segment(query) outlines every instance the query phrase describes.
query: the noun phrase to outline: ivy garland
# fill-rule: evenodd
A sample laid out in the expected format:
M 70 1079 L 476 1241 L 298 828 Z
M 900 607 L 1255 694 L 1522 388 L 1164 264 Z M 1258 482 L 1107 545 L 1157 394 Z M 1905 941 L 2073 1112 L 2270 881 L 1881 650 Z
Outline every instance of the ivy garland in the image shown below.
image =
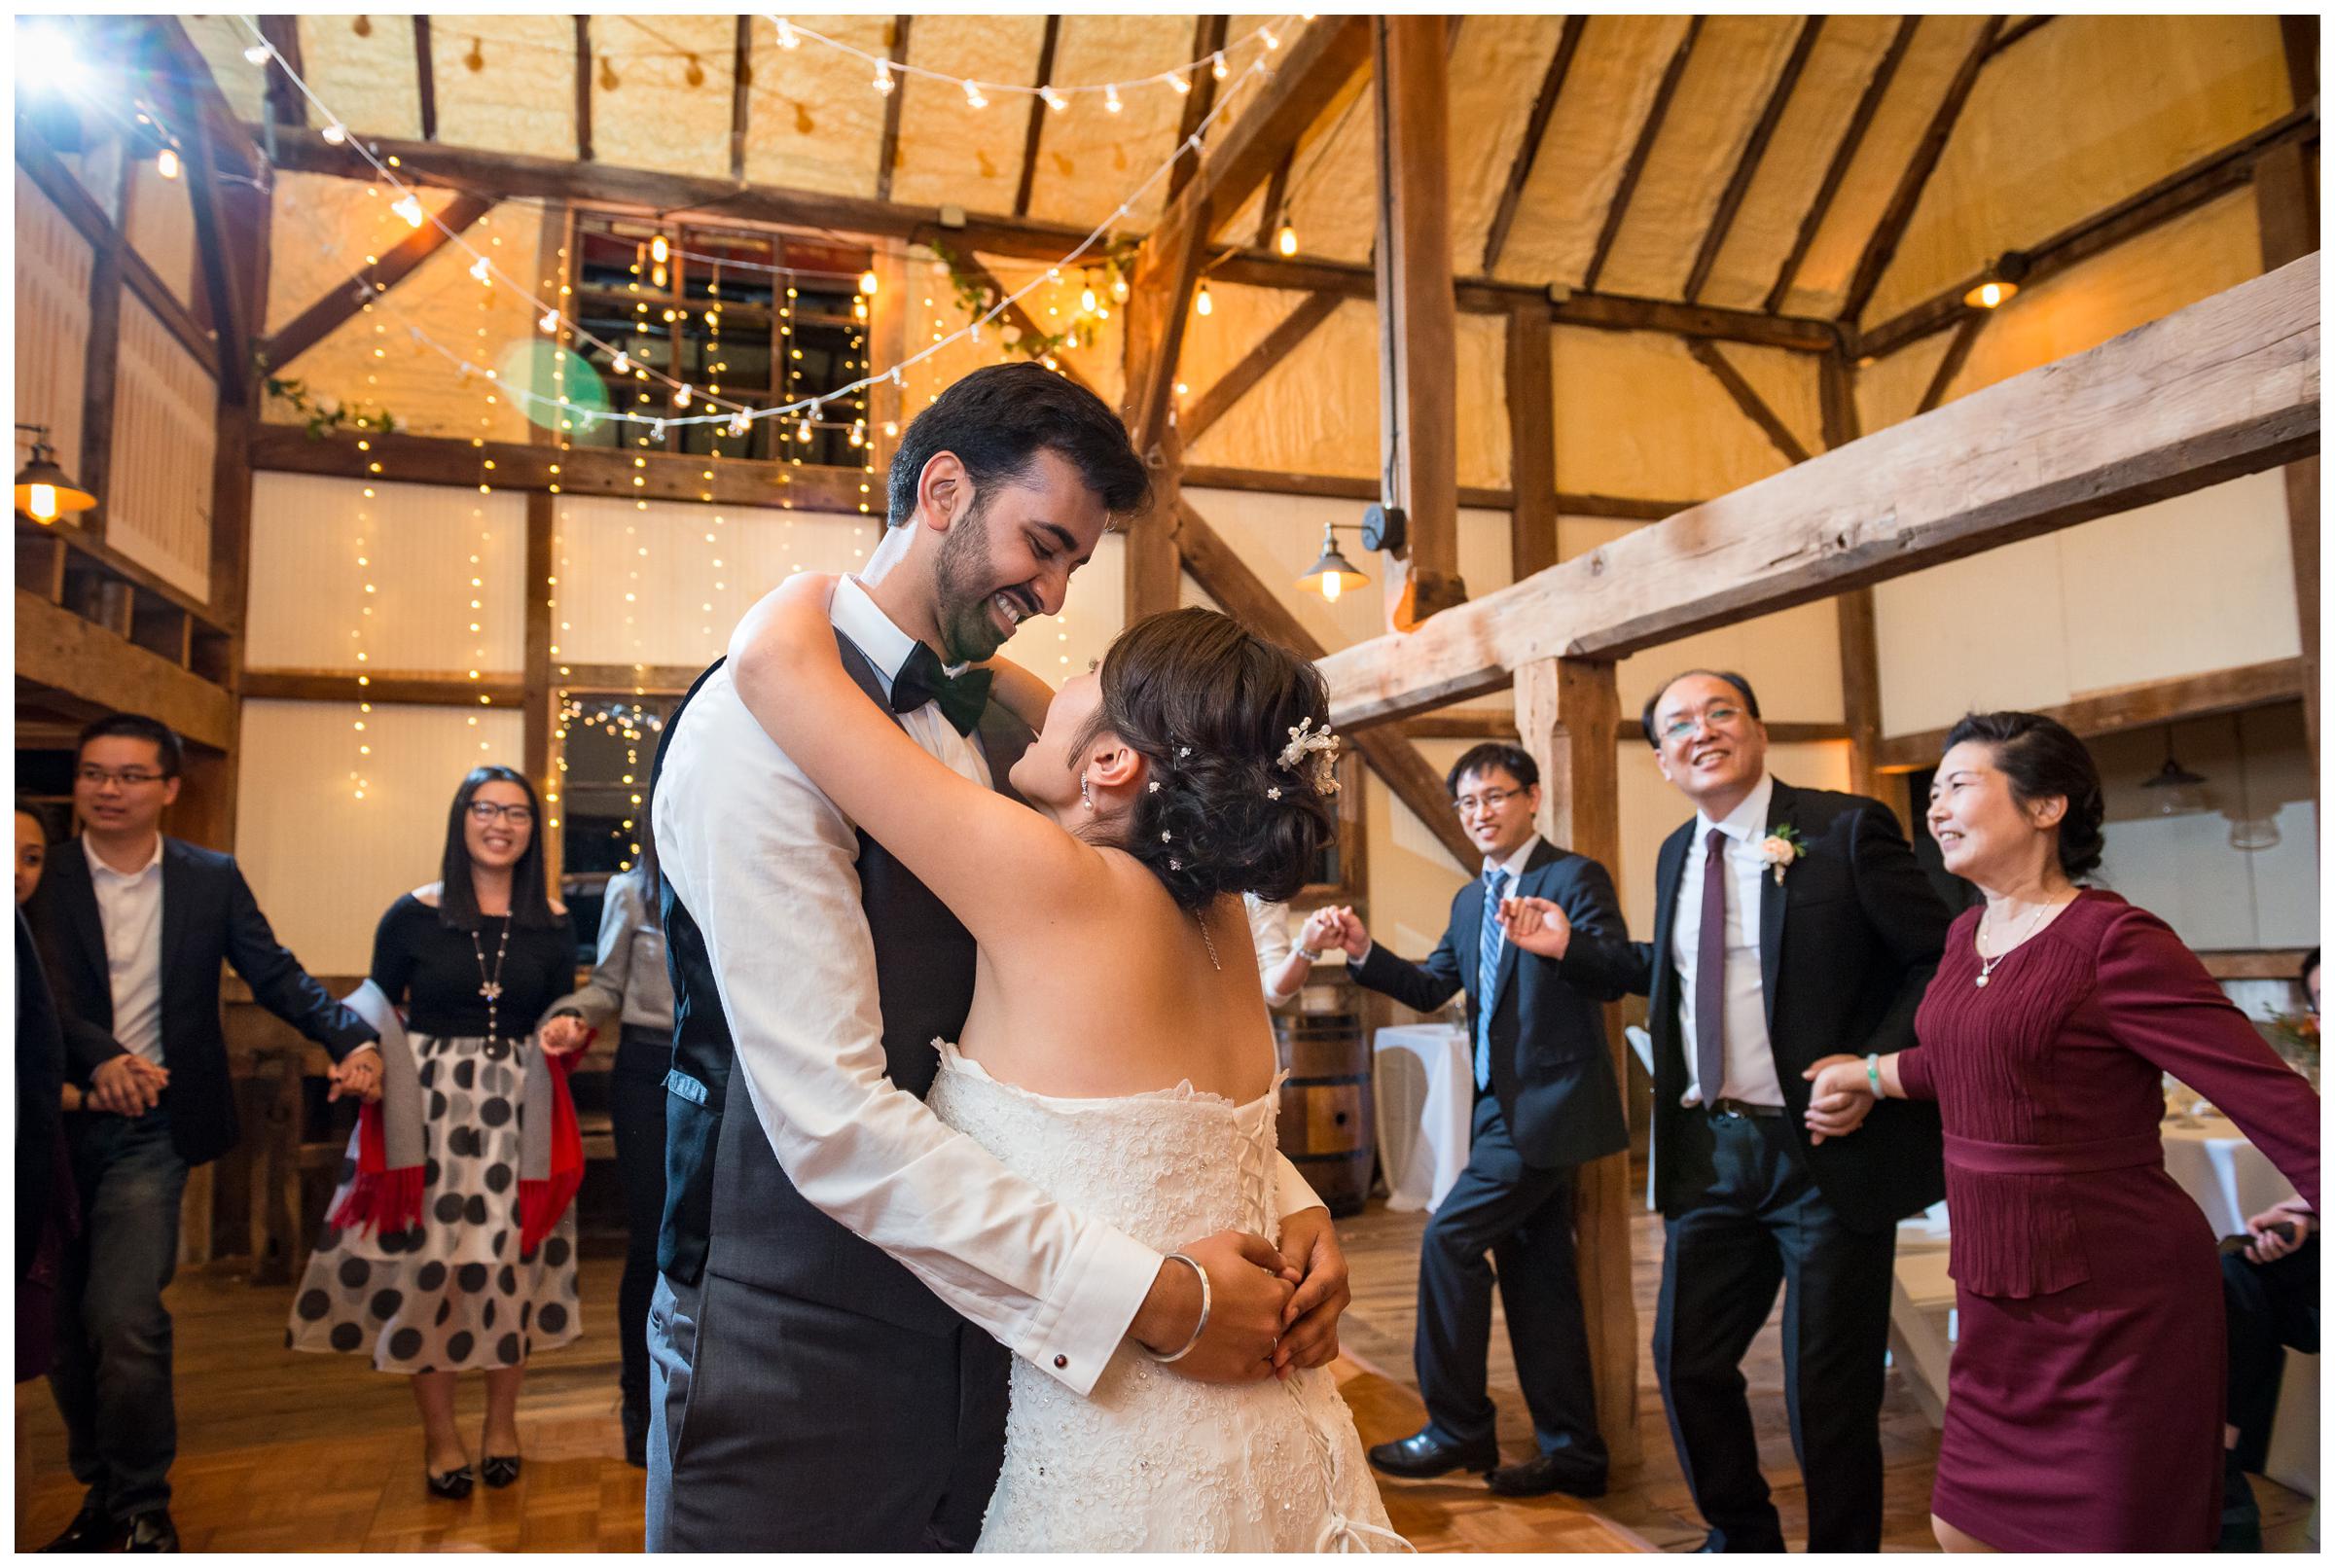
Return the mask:
M 264 377 L 267 396 L 285 403 L 301 415 L 310 440 L 318 440 L 343 428 L 379 435 L 393 432 L 399 427 L 396 418 L 385 410 L 352 409 L 336 400 L 316 398 L 304 380 L 270 374 L 265 356 L 254 353 L 254 371 Z
M 1061 330 L 1050 333 L 1025 329 L 1011 320 L 1000 319 L 993 325 L 1006 350 L 1041 362 L 1096 339 L 1110 311 L 1109 302 L 1123 302 L 1129 294 L 1135 241 L 1122 241 L 1101 254 L 1094 263 L 1079 267 L 1085 290 L 1093 295 L 1096 306 L 1091 311 L 1081 307 Z M 946 245 L 936 240 L 926 244 L 946 268 L 959 304 L 969 319 L 977 321 L 994 308 L 999 295 L 993 283 L 971 272 Z

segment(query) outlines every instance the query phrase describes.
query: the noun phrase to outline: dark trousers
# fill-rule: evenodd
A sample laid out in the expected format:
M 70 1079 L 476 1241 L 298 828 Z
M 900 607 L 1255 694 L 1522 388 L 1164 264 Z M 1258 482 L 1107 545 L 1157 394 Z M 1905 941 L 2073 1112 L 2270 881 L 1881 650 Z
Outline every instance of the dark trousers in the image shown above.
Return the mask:
M 1805 1171 L 1793 1129 L 1785 1118 L 1709 1117 L 1698 1112 L 1680 1119 L 1684 1146 L 1668 1154 L 1694 1198 L 1670 1220 L 1652 1350 L 1673 1442 L 1696 1504 L 1723 1550 L 1785 1550 L 1778 1516 L 1763 1478 L 1741 1362 L 1785 1285 L 1782 1349 L 1789 1432 L 1807 1490 L 1811 1551 L 1878 1551 L 1882 1533 L 1882 1464 L 1879 1431 L 1893 1270 L 1894 1228 L 1868 1234 L 1846 1227 Z
M 648 1550 L 830 1551 L 971 1550 L 1003 1462 L 1009 1354 L 985 1333 L 961 1322 L 940 1335 L 923 1333 L 723 1277 L 709 1268 L 694 1286 L 660 1275 L 650 1315 L 653 1384 L 646 1523 Z
M 665 1077 L 673 1062 L 670 1035 L 627 1025 L 620 1041 L 609 1082 L 611 1123 L 628 1224 L 626 1260 L 619 1292 L 618 1320 L 622 1356 L 620 1378 L 626 1431 L 645 1433 L 650 1421 L 650 1373 L 647 1320 L 657 1278 L 657 1255 L 665 1197 Z
M 2240 1430 L 2234 1456 L 2240 1469 L 2259 1474 L 2264 1463 L 2281 1389 L 2286 1348 L 2309 1354 L 2318 1353 L 2318 1241 L 2315 1235 L 2293 1254 L 2257 1266 L 2236 1253 L 2222 1255 L 2229 1369 L 2228 1422 Z
M 1506 1315 L 1518 1374 L 1541 1452 L 1562 1457 L 1582 1479 L 1604 1479 L 1609 1459 L 1598 1426 L 1589 1350 L 1576 1278 L 1573 1222 L 1573 1167 L 1534 1167 L 1523 1162 L 1496 1100 L 1487 1092 L 1476 1099 L 1468 1162 L 1424 1229 L 1421 1252 L 1415 1365 L 1432 1429 L 1448 1443 L 1479 1442 L 1494 1436 L 1494 1408 L 1487 1390 L 1487 1362 L 1495 1281 Z
M 174 1271 L 188 1166 L 172 1146 L 167 1112 L 160 1108 L 134 1120 L 99 1112 L 68 1118 L 75 1183 L 83 1214 L 82 1231 L 64 1249 L 57 1295 L 58 1334 L 50 1382 L 68 1432 L 70 1469 L 99 1510 L 118 1519 L 167 1506 L 170 1495 L 168 1473 L 175 1455 L 171 1320 L 161 1298 Z

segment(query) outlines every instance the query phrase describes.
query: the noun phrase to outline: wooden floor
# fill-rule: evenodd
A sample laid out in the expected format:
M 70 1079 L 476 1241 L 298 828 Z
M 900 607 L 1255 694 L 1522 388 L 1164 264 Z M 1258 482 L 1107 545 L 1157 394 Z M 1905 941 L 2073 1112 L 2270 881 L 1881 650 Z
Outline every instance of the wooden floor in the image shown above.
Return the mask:
M 421 1440 L 405 1379 L 377 1374 L 358 1357 L 303 1355 L 281 1349 L 289 1288 L 253 1288 L 230 1273 L 187 1273 L 169 1292 L 177 1324 L 180 1457 L 173 1474 L 175 1518 L 188 1550 L 638 1550 L 642 1536 L 642 1473 L 623 1463 L 617 1418 L 617 1343 L 611 1320 L 619 1261 L 592 1256 L 583 1261 L 586 1332 L 571 1345 L 533 1364 L 520 1415 L 527 1465 L 519 1485 L 453 1504 L 430 1498 L 421 1487 Z M 1644 1351 L 1659 1270 L 1660 1227 L 1643 1217 L 1633 1230 L 1641 1337 L 1639 1406 L 1646 1454 L 1639 1466 L 1616 1470 L 1613 1491 L 1593 1505 L 1564 1498 L 1494 1499 L 1475 1478 L 1382 1482 L 1393 1524 L 1425 1550 L 1615 1551 L 1692 1549 L 1703 1537 L 1674 1460 Z M 1340 1381 L 1367 1443 L 1409 1434 L 1424 1418 L 1410 1372 L 1417 1243 L 1423 1217 L 1373 1210 L 1340 1227 L 1354 1264 L 1355 1301 L 1345 1321 Z M 62 1427 L 42 1383 L 18 1388 L 18 1547 L 38 1547 L 70 1519 L 80 1496 L 62 1462 Z M 1888 1550 L 1934 1550 L 1925 1516 L 1936 1441 L 1893 1371 L 1884 1415 Z M 1772 1323 L 1746 1362 L 1763 1460 L 1790 1537 L 1804 1530 L 1804 1502 L 1785 1429 L 1778 1335 Z M 1531 1443 L 1502 1329 L 1495 1325 L 1491 1378 L 1508 1456 L 1527 1457 Z M 2303 1535 L 2309 1501 L 2258 1480 L 2272 1550 L 2315 1550 Z M 465 1378 L 459 1407 L 473 1442 L 484 1408 L 480 1380 Z

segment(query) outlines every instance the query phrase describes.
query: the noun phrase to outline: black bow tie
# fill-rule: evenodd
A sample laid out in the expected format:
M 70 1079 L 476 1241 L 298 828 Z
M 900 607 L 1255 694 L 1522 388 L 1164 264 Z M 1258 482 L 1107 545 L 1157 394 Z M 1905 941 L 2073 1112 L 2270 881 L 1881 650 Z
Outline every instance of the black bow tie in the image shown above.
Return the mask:
M 988 669 L 969 669 L 959 675 L 950 676 L 930 647 L 917 641 L 892 683 L 891 706 L 894 713 L 909 713 L 931 701 L 938 704 L 944 716 L 961 735 L 970 735 L 977 727 L 988 700 L 993 675 Z

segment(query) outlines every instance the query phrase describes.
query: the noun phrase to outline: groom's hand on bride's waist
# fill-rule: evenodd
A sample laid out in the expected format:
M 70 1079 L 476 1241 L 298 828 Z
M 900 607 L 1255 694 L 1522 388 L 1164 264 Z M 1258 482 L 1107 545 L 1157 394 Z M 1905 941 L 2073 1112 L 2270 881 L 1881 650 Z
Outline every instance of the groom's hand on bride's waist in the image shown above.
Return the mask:
M 1276 1374 L 1285 1377 L 1294 1370 L 1323 1366 L 1335 1359 L 1339 1351 L 1338 1322 L 1350 1298 L 1347 1268 L 1326 1207 L 1312 1207 L 1282 1219 L 1281 1249 L 1287 1265 L 1303 1276 L 1284 1311 L 1284 1328 L 1274 1357 Z
M 1168 1370 L 1197 1381 L 1234 1383 L 1260 1381 L 1274 1374 L 1273 1359 L 1287 1306 L 1299 1277 L 1269 1240 L 1244 1231 L 1227 1229 L 1178 1249 L 1207 1275 L 1205 1322 L 1202 1322 L 1203 1291 L 1191 1268 L 1171 1260 L 1164 1260 L 1159 1276 L 1130 1329 L 1131 1336 L 1157 1355 L 1169 1356 L 1189 1345 Z

